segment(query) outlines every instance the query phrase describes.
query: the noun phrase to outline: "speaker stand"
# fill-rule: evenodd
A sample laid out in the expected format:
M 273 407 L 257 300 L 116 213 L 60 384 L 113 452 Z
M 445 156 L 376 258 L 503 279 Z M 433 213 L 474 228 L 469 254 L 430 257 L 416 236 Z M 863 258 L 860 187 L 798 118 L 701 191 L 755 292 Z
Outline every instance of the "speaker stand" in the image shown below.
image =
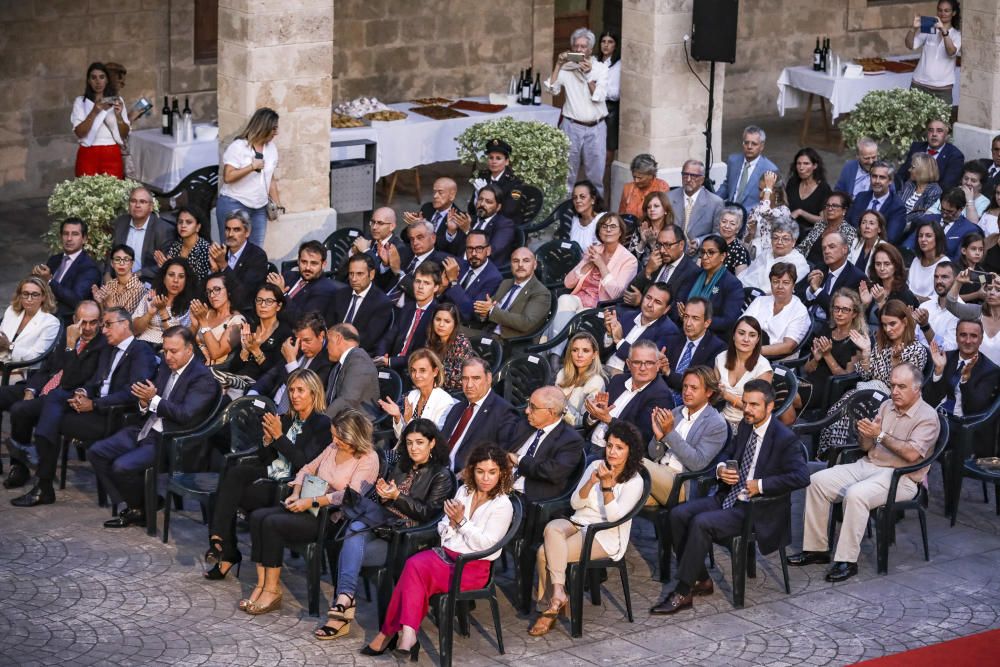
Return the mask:
M 716 62 L 714 60 L 710 62 L 710 78 L 708 90 L 708 114 L 706 124 L 706 129 L 704 133 L 706 140 L 705 171 L 707 176 L 713 163 L 712 158 L 712 132 L 714 109 L 715 70 Z M 709 177 L 709 182 L 712 186 L 714 192 L 714 185 Z

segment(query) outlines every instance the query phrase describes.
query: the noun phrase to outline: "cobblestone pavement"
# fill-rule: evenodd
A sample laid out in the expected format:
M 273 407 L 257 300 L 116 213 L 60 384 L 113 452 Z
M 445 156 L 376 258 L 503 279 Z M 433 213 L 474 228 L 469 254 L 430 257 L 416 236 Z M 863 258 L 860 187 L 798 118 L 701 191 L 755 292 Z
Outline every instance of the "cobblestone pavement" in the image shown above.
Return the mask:
M 497 654 L 490 615 L 482 608 L 476 611 L 471 637 L 455 639 L 456 665 L 554 665 L 840 665 L 1000 627 L 1000 521 L 982 500 L 979 486 L 967 484 L 958 526 L 949 528 L 938 503 L 930 507 L 931 562 L 923 561 L 917 520 L 912 516 L 900 523 L 887 577 L 875 574 L 873 543 L 865 542 L 858 577 L 838 586 L 823 582 L 823 566 L 791 569 L 792 595 L 783 593 L 777 556 L 761 559 L 757 580 L 748 579 L 745 609 L 732 609 L 729 564 L 724 548 L 717 548 L 716 593 L 673 618 L 651 617 L 646 610 L 667 590 L 651 577 L 656 550 L 650 523 L 637 519 L 628 558 L 635 623 L 626 621 L 620 584 L 614 574 L 606 584 L 600 608 L 585 603 L 584 638 L 571 640 L 566 621 L 544 638 L 530 638 L 526 632 L 531 620 L 517 615 L 510 603 L 511 579 L 502 575 L 502 619 L 506 655 Z M 236 601 L 251 590 L 255 577 L 250 562 L 238 581 L 204 581 L 199 556 L 207 533 L 194 506 L 175 516 L 168 546 L 137 528 L 109 532 L 100 526 L 108 514 L 96 506 L 93 474 L 87 464 L 72 461 L 68 489 L 58 493 L 59 504 L 31 509 L 12 508 L 7 501 L 15 492 L 0 491 L 0 665 L 279 665 L 386 664 L 390 659 L 364 658 L 357 651 L 375 632 L 374 605 L 362 600 L 351 636 L 332 642 L 316 642 L 310 635 L 318 620 L 307 615 L 302 562 L 292 559 L 284 574 L 285 604 L 279 612 L 251 618 L 236 610 Z M 423 625 L 421 663 L 437 660 L 437 630 L 429 620 Z M 324 577 L 324 604 L 332 592 L 328 577 Z M 940 498 L 940 486 L 935 474 L 932 496 Z

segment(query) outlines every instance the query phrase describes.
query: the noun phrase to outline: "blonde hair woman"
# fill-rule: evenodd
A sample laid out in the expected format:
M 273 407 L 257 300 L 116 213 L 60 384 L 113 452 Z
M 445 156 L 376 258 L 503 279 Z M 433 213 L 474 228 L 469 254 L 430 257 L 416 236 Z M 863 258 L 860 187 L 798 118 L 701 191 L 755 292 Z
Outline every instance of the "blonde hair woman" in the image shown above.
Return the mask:
M 918 218 L 926 213 L 935 203 L 939 201 L 942 194 L 942 188 L 938 185 L 939 173 L 937 161 L 927 153 L 917 153 L 912 156 L 909 178 L 904 184 L 899 196 L 906 206 L 907 214 L 906 218 L 908 227 L 916 222 Z
M 56 310 L 56 300 L 46 281 L 34 276 L 30 276 L 19 281 L 12 297 L 11 304 L 5 311 L 0 327 L 0 360 L 17 362 L 37 358 L 49 349 L 59 333 L 60 322 L 53 314 Z M 21 378 L 23 371 L 17 371 L 12 376 L 12 381 Z
M 579 332 L 570 337 L 564 357 L 562 369 L 558 371 L 555 381 L 556 386 L 563 391 L 567 402 L 564 419 L 568 424 L 575 427 L 583 425 L 585 413 L 584 402 L 605 389 L 607 379 L 604 373 L 597 342 L 591 334 L 586 332 Z

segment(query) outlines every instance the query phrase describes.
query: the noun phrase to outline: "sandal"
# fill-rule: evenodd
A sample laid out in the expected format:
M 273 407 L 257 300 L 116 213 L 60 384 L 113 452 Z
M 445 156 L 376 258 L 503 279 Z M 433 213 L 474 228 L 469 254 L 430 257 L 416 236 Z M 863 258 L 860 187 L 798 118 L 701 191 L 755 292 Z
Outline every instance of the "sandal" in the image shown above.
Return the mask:
M 332 606 L 328 611 L 328 618 L 341 621 L 353 621 L 355 617 L 356 606 L 354 597 L 346 594 L 343 594 L 350 598 L 350 604 L 346 607 L 339 603 Z
M 332 640 L 348 635 L 350 631 L 351 622 L 346 620 L 334 619 L 315 630 L 314 635 L 316 639 L 321 641 Z M 332 623 L 340 623 L 339 627 L 334 628 L 329 624 Z
M 261 615 L 280 609 L 282 602 L 282 594 L 280 589 L 275 591 L 268 591 L 264 589 L 267 592 L 276 594 L 276 597 L 266 606 L 261 605 L 256 601 L 249 602 L 244 610 L 247 613 L 251 615 Z
M 217 563 L 222 559 L 222 554 L 223 542 L 221 538 L 213 539 L 210 538 L 210 548 L 204 553 L 204 563 L 211 565 Z
M 550 609 L 542 613 L 536 621 L 534 625 L 529 629 L 528 634 L 536 637 L 546 635 L 555 625 L 560 614 L 564 614 L 566 608 L 566 604 L 564 601 L 557 609 Z
M 245 599 L 241 599 L 238 604 L 238 609 L 241 611 L 246 611 L 248 605 L 257 600 L 264 590 L 262 586 L 255 586 L 252 593 L 250 597 Z

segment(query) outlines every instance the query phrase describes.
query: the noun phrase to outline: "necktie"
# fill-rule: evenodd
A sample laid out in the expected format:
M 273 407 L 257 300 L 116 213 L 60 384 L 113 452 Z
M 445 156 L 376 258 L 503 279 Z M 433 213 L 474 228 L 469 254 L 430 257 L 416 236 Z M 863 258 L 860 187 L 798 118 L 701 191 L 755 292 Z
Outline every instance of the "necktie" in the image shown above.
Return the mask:
M 873 197 L 869 207 L 869 210 L 875 211 L 877 212 L 879 208 L 879 201 L 878 199 Z
M 287 382 L 279 387 L 275 395 L 276 411 L 278 415 L 282 415 L 288 412 L 290 405 L 287 390 Z M 308 362 L 308 358 L 303 355 L 298 362 L 297 370 L 306 366 Z
M 291 299 L 295 297 L 306 285 L 306 281 L 300 278 L 293 287 L 287 294 L 287 298 Z
M 668 282 L 673 266 L 668 264 L 661 269 L 660 273 L 655 282 Z
M 149 416 L 139 434 L 137 440 L 141 440 L 148 436 L 150 432 L 154 427 L 159 417 L 154 413 Z M 161 402 L 168 399 L 176 381 L 178 376 L 176 372 L 172 372 L 167 383 L 163 394 L 161 398 Z
M 109 392 L 112 379 L 114 373 L 123 353 L 122 348 L 116 348 L 114 354 L 111 365 L 105 378 L 101 385 L 100 394 L 101 397 L 105 397 Z
M 436 211 L 432 218 L 432 223 L 435 229 L 436 233 L 442 221 L 445 216 L 445 213 L 440 211 Z
M 685 198 L 685 205 L 684 210 L 685 216 L 684 221 L 684 228 L 685 232 L 686 232 L 690 223 L 691 213 L 693 208 L 694 202 L 693 197 L 687 196 Z
M 461 286 L 464 290 L 468 290 L 470 285 L 475 277 L 474 271 L 470 268 L 466 274 L 461 282 Z
M 462 437 L 467 426 L 473 415 L 475 404 L 470 403 L 463 412 L 459 421 L 456 425 L 452 434 L 448 441 L 449 452 L 454 448 L 456 444 Z
M 751 163 L 745 160 L 739 183 L 735 201 L 742 201 L 749 178 L 750 168 Z
M 758 444 L 758 436 L 755 430 L 751 432 L 751 436 L 740 462 L 739 475 L 739 483 L 732 487 L 723 502 L 723 509 L 728 509 L 732 508 L 737 500 L 740 493 L 745 489 L 747 478 Z
M 57 282 L 61 281 L 65 273 L 68 269 L 72 261 L 69 255 L 64 254 L 64 256 L 59 268 L 58 269 L 54 281 Z
M 352 324 L 356 313 L 355 313 L 359 297 L 355 292 L 351 298 L 351 302 L 348 310 L 346 314 L 344 319 L 344 323 Z
M 534 439 L 526 452 L 525 457 L 532 457 L 536 452 L 544 434 L 544 429 L 538 429 Z
M 965 359 L 960 359 L 953 375 L 949 378 L 950 390 L 949 395 L 942 406 L 946 412 L 951 413 L 955 412 L 956 402 L 956 391 L 961 381 L 963 370 L 967 363 Z
M 515 283 L 508 292 L 500 306 L 500 310 L 507 310 L 515 298 L 517 293 L 521 287 L 521 286 Z
M 927 152 L 929 155 L 933 157 L 937 155 L 939 151 L 938 150 L 938 149 L 929 148 Z
M 336 385 L 341 369 L 341 364 L 337 362 L 334 366 L 330 374 L 328 381 L 328 386 L 326 394 L 327 404 L 330 405 L 335 400 L 336 394 Z
M 832 271 L 828 271 L 827 275 L 824 282 L 823 292 L 829 295 L 831 291 L 833 280 L 833 275 Z
M 686 371 L 690 364 L 693 356 L 693 352 L 695 345 L 693 341 L 688 341 L 675 369 L 675 373 L 682 374 Z M 682 404 L 682 395 L 678 392 L 672 392 L 674 395 L 675 404 L 679 406 Z
M 416 268 L 418 264 L 419 258 L 415 255 L 408 264 L 405 273 L 409 275 L 413 273 Z
M 415 333 L 418 329 L 419 324 L 426 309 L 417 307 L 415 311 L 412 321 L 403 345 L 400 351 L 400 356 L 405 356 L 407 355 Z
M 477 218 L 477 220 L 475 224 L 472 228 L 473 230 L 477 230 L 477 231 L 481 230 L 485 228 L 485 223 L 483 219 L 481 218 Z
M 227 263 L 230 269 L 235 269 L 238 262 L 237 255 L 229 254 L 228 258 Z
M 990 167 L 989 172 L 989 176 L 990 178 L 994 178 L 999 172 L 1000 174 L 1000 166 L 999 166 L 995 164 Z
M 62 378 L 64 373 L 64 369 L 60 369 L 56 374 L 52 376 L 49 380 L 43 387 L 40 394 L 42 396 L 46 395 L 60 384 Z M 74 349 L 77 355 L 86 347 L 86 342 L 81 339 L 77 341 Z

